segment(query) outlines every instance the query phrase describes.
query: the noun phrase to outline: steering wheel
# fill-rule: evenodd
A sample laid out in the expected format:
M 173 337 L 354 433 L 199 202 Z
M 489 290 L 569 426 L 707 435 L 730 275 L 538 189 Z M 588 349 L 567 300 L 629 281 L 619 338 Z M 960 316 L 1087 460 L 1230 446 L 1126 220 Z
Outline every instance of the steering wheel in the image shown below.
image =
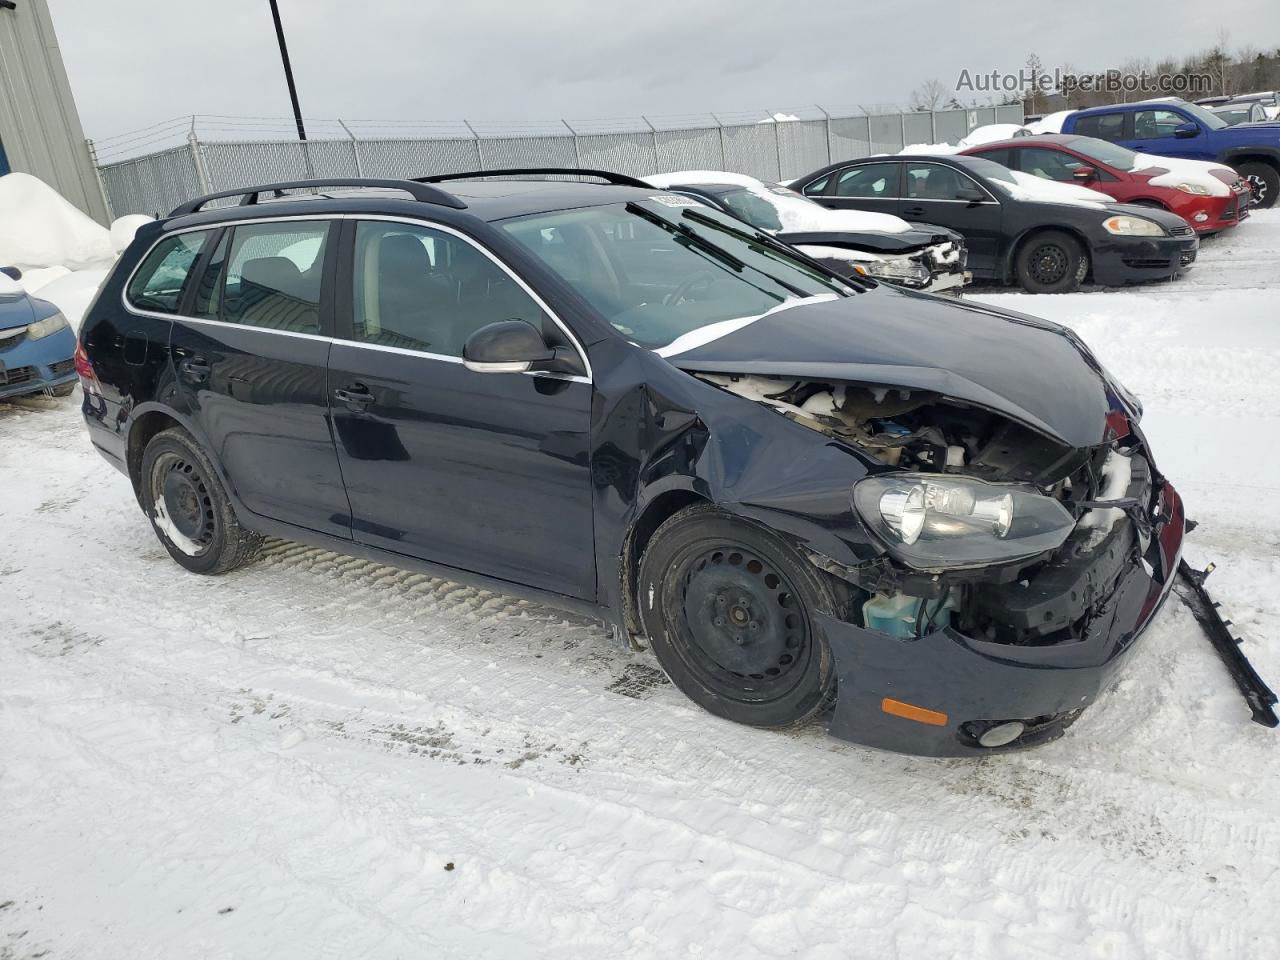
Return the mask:
M 662 303 L 667 306 L 674 305 L 684 302 L 695 287 L 701 284 L 708 287 L 715 278 L 709 271 L 702 270 L 692 275 L 682 282 L 675 290 L 663 297 Z

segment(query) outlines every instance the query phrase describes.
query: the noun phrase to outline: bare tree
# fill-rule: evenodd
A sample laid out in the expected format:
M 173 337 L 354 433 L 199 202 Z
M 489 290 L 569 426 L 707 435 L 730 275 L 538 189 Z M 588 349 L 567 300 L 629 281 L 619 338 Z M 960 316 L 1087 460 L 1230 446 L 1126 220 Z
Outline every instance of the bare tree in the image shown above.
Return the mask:
M 1038 78 L 1043 74 L 1043 63 L 1037 54 L 1033 52 L 1026 58 L 1025 65 L 1031 81 L 1030 104 L 1030 113 L 1039 113 L 1039 83 Z
M 918 88 L 911 92 L 911 108 L 916 111 L 935 111 L 943 100 L 945 91 L 941 83 L 935 77 L 927 80 Z

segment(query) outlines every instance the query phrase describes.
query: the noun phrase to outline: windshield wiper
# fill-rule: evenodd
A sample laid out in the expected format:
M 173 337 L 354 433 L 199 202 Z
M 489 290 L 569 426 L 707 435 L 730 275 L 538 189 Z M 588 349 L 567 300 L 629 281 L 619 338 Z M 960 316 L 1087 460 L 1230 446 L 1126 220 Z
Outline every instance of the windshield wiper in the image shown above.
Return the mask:
M 841 275 L 833 274 L 831 270 L 797 249 L 789 246 L 770 234 L 753 227 L 751 232 L 737 230 L 697 211 L 685 210 L 684 216 L 706 226 L 762 244 L 773 250 L 779 251 L 790 257 L 798 260 L 825 275 L 830 275 L 838 282 L 847 286 L 851 280 Z M 806 293 L 756 266 L 757 271 L 767 276 L 785 288 L 799 296 L 806 297 Z M 867 289 L 874 285 L 859 276 L 858 281 Z
M 626 206 L 627 210 L 653 223 L 661 228 L 676 232 L 707 253 L 720 260 L 733 269 L 740 272 L 748 267 L 746 263 L 731 253 L 713 243 L 686 224 L 670 221 L 634 202 L 629 202 Z

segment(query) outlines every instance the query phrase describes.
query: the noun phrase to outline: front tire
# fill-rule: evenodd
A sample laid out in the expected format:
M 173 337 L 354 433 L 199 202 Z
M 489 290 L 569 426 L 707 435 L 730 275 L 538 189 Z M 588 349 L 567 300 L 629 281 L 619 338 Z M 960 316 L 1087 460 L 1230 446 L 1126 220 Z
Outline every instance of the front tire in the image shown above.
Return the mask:
M 836 674 L 829 645 L 811 620 L 814 611 L 842 612 L 837 583 L 811 565 L 773 533 L 708 505 L 695 505 L 673 515 L 655 531 L 640 562 L 637 599 L 642 624 L 658 660 L 674 684 L 693 701 L 718 717 L 753 726 L 777 728 L 802 724 L 823 710 L 835 697 Z
M 1048 230 L 1035 233 L 1022 242 L 1015 258 L 1015 274 L 1019 284 L 1028 293 L 1047 294 L 1068 293 L 1077 289 L 1087 273 L 1088 259 L 1079 241 L 1069 234 L 1060 231 Z
M 143 454 L 140 479 L 141 504 L 159 540 L 176 562 L 191 572 L 213 575 L 224 573 L 246 564 L 256 557 L 262 542 L 261 536 L 241 526 L 208 457 L 187 431 L 176 427 L 159 432 L 150 440 Z
M 1249 182 L 1254 194 L 1253 206 L 1258 209 L 1266 209 L 1274 206 L 1280 193 L 1280 170 L 1264 162 L 1247 162 L 1237 167 L 1237 172 Z

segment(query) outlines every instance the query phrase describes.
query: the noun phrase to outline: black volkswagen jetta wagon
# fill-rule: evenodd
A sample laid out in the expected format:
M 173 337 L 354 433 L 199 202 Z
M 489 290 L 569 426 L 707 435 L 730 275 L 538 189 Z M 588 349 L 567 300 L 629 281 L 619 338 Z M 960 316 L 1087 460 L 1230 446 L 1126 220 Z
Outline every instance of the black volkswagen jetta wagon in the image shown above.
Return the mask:
M 616 174 L 576 173 L 579 182 L 474 174 L 406 181 L 288 182 L 194 200 L 138 232 L 85 318 L 77 360 L 91 442 L 132 481 L 140 505 L 173 560 L 195 573 L 224 573 L 252 559 L 264 534 L 296 540 L 537 599 L 604 619 L 622 641 L 652 650 L 675 685 L 710 712 L 744 723 L 777 728 L 827 713 L 833 735 L 881 747 L 932 755 L 976 754 L 1053 739 L 1092 701 L 1168 594 L 1185 528 L 1180 498 L 1157 470 L 1139 427 L 1140 406 L 1069 330 L 1031 317 L 841 277 L 728 215 Z

